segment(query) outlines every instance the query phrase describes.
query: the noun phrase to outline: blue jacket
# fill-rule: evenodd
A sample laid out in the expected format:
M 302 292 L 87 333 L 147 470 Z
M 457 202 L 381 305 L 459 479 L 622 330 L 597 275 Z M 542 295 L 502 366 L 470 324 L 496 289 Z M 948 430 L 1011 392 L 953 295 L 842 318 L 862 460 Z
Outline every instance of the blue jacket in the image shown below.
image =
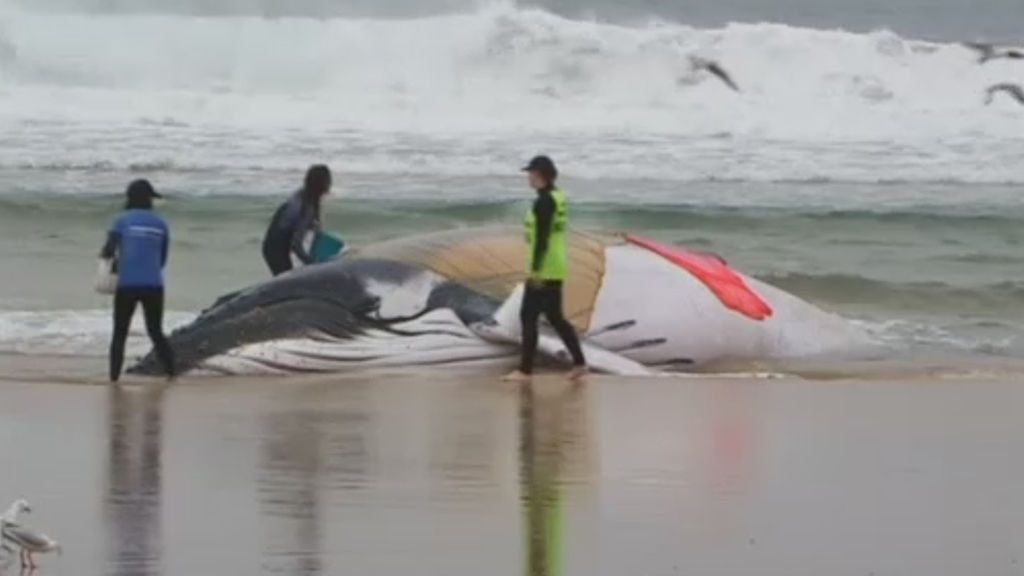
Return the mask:
M 164 284 L 162 271 L 167 262 L 170 236 L 167 224 L 161 217 L 151 210 L 133 209 L 126 211 L 115 219 L 109 231 L 107 243 L 104 247 L 102 256 L 108 258 L 117 258 L 118 288 L 162 288 Z

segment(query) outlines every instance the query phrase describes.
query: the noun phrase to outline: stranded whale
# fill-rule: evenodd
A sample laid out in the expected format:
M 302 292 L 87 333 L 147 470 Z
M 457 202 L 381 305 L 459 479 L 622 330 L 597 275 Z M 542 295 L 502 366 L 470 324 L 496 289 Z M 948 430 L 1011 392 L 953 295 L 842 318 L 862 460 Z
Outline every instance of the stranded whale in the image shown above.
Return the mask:
M 397 239 L 352 250 L 343 259 L 307 267 L 224 297 L 170 337 L 182 369 L 230 374 L 332 372 L 371 366 L 451 365 L 473 363 L 513 364 L 519 339 L 518 308 L 527 253 L 519 230 L 490 228 L 449 231 Z M 778 289 L 736 272 L 717 256 L 659 244 L 634 236 L 605 236 L 576 232 L 570 234 L 570 277 L 565 286 L 566 314 L 581 334 L 588 360 L 594 370 L 622 374 L 644 374 L 657 369 L 686 370 L 715 360 L 801 357 L 845 349 L 860 333 L 843 320 Z M 558 338 L 542 336 L 539 353 L 555 361 L 566 360 Z M 135 373 L 158 374 L 158 364 L 151 353 L 132 369 Z

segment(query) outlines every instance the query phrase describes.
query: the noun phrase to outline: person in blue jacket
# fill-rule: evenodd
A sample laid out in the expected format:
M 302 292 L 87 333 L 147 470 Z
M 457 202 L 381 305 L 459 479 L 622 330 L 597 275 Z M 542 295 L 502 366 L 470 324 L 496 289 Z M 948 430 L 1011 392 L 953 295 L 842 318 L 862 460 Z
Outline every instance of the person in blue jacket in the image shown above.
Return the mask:
M 329 193 L 332 185 L 332 175 L 327 165 L 313 165 L 307 171 L 303 187 L 295 193 L 277 209 L 272 218 L 265 235 L 262 248 L 264 259 L 273 276 L 277 276 L 293 269 L 292 253 L 304 264 L 310 264 L 313 260 L 304 246 L 305 237 L 310 232 L 318 230 L 320 226 L 321 201 Z
M 125 345 L 136 306 L 141 303 L 144 311 L 146 329 L 159 359 L 169 379 L 175 375 L 174 354 L 163 332 L 164 290 L 163 270 L 168 258 L 170 235 L 166 222 L 152 210 L 154 198 L 161 198 L 148 180 L 140 179 L 130 183 L 126 190 L 127 200 L 124 212 L 114 220 L 101 253 L 102 258 L 115 260 L 118 278 L 117 289 L 114 296 L 114 331 L 109 354 L 109 374 L 111 382 L 119 381 L 123 365 Z

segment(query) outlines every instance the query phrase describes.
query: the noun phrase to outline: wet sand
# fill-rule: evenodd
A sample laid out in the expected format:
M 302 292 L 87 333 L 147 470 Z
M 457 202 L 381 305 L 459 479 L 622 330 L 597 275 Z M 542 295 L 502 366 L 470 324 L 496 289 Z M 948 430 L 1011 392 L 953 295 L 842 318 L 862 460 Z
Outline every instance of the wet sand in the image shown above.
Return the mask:
M 1010 379 L 885 381 L 714 378 L 630 380 L 596 377 L 580 388 L 546 377 L 527 389 L 505 385 L 484 374 L 427 372 L 413 374 L 277 379 L 186 380 L 167 388 L 155 383 L 109 388 L 92 376 L 53 383 L 26 375 L 0 381 L 0 501 L 28 497 L 36 511 L 25 520 L 62 541 L 65 555 L 43 558 L 40 574 L 111 575 L 259 574 L 618 575 L 734 574 L 841 575 L 999 575 L 1024 573 L 1024 418 L 1020 417 L 1024 388 Z M 55 359 L 41 374 L 62 368 Z M 83 371 L 102 373 L 97 361 Z

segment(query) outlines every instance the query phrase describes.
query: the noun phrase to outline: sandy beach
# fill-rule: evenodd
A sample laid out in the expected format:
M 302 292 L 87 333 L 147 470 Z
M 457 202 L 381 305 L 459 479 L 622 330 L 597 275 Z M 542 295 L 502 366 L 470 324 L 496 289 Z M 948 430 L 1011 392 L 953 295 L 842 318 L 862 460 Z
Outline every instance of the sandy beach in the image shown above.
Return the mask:
M 1009 379 L 830 380 L 697 378 L 640 380 L 598 377 L 577 388 L 553 377 L 540 378 L 531 389 L 503 385 L 488 374 L 426 372 L 290 379 L 187 379 L 173 385 L 136 381 L 114 389 L 86 376 L 51 383 L 23 371 L 16 379 L 0 378 L 0 499 L 28 498 L 36 509 L 25 521 L 62 541 L 64 555 L 42 558 L 41 574 L 206 574 L 669 575 L 682 574 L 995 575 L 1023 573 L 1024 504 L 1017 496 L 1024 479 L 1019 411 L 1024 389 Z M 80 374 L 102 371 L 77 359 Z

